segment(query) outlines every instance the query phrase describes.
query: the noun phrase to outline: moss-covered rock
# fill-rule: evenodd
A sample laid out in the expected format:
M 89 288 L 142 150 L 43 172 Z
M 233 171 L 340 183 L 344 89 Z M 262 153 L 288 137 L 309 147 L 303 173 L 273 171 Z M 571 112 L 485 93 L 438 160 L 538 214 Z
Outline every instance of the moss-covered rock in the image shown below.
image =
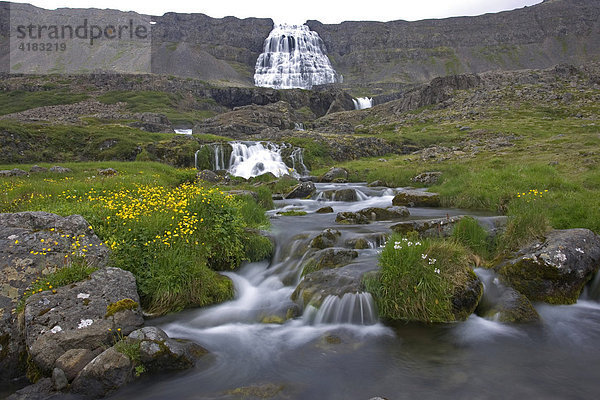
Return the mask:
M 393 199 L 392 203 L 396 206 L 423 207 L 440 207 L 440 199 L 439 194 L 416 190 L 406 190 L 398 193 Z
M 499 274 L 503 282 L 521 292 L 532 301 L 541 301 L 553 304 L 572 304 L 576 302 L 583 288 L 600 267 L 600 238 L 591 231 L 586 229 L 571 229 L 567 230 L 554 230 L 547 234 L 545 240 L 535 242 L 523 248 L 508 259 L 498 264 L 495 269 Z
M 338 240 L 341 236 L 341 232 L 337 230 L 330 229 L 326 229 L 321 233 L 311 240 L 310 247 L 318 249 L 323 249 L 335 246 Z

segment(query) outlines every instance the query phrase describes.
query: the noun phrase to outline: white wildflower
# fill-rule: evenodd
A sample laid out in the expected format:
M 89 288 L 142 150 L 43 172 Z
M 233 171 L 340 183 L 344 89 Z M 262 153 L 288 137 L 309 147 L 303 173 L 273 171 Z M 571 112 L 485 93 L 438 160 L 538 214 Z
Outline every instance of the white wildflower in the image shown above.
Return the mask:
M 86 293 L 79 293 L 77 296 L 78 299 L 86 299 L 90 297 L 90 294 Z
M 18 238 L 18 236 L 13 234 L 14 235 L 10 235 L 8 238 L 8 240 L 14 240 Z
M 436 274 L 440 274 L 440 269 L 439 268 L 435 268 L 434 271 Z
M 426 254 L 421 254 L 421 258 L 424 260 L 427 259 L 428 255 Z
M 437 260 L 434 258 L 430 258 L 428 261 L 429 265 L 431 265 L 435 264 Z
M 580 248 L 576 248 L 575 251 L 580 252 L 578 253 L 584 254 L 584 251 Z

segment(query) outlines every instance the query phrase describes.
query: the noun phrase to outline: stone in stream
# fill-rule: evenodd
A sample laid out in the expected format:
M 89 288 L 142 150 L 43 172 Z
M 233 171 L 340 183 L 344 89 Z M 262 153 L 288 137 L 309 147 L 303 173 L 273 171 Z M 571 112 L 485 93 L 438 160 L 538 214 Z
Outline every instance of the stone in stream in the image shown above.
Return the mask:
M 488 286 L 484 291 L 484 296 L 477 308 L 477 313 L 481 316 L 505 323 L 520 323 L 535 322 L 541 320 L 539 315 L 528 298 L 511 287 L 502 287 L 493 302 L 488 302 Z
M 323 197 L 328 200 L 333 201 L 351 202 L 355 202 L 359 200 L 358 195 L 355 189 L 349 188 L 345 188 L 347 189 L 329 190 L 323 192 Z
M 403 190 L 395 195 L 391 203 L 396 206 L 423 207 L 440 207 L 440 201 L 439 194 L 416 190 Z
M 600 237 L 587 229 L 569 229 L 567 230 L 555 230 L 548 233 L 544 240 L 535 242 L 524 247 L 518 251 L 508 259 L 501 262 L 495 267 L 503 282 L 521 292 L 532 301 L 541 301 L 553 304 L 572 304 L 577 301 L 585 285 L 600 268 Z
M 447 237 L 451 235 L 455 225 L 463 218 L 466 216 L 456 216 L 443 218 L 420 220 L 404 221 L 391 226 L 392 231 L 402 234 L 406 234 L 412 232 L 418 233 L 420 237 Z
M 336 222 L 342 224 L 348 224 L 352 225 L 357 224 L 366 224 L 370 223 L 369 218 L 362 214 L 353 212 L 339 212 L 336 217 Z
M 373 221 L 392 220 L 406 217 L 410 215 L 409 210 L 405 207 L 393 206 L 391 207 L 383 208 L 373 207 L 362 209 L 358 213 Z
M 317 252 L 309 258 L 304 265 L 302 274 L 305 275 L 311 272 L 323 269 L 331 269 L 338 268 L 349 263 L 355 258 L 358 257 L 358 253 L 353 250 L 342 248 L 327 248 Z
M 289 192 L 283 197 L 286 199 L 307 198 L 311 196 L 316 192 L 316 188 L 313 182 L 302 182 L 292 188 L 290 192 Z
M 300 307 L 304 308 L 310 304 L 318 308 L 327 296 L 337 296 L 341 298 L 345 293 L 357 293 L 364 292 L 363 278 L 368 272 L 375 271 L 379 268 L 376 263 L 365 262 L 367 263 L 354 263 L 335 269 L 324 269 L 307 274 L 301 282 L 297 286 L 291 297 L 292 301 L 296 302 Z
M 336 167 L 332 168 L 319 178 L 319 181 L 323 183 L 338 182 L 343 182 L 347 181 L 349 174 L 347 170 L 343 168 Z
M 334 211 L 333 208 L 330 206 L 326 206 L 321 208 L 320 208 L 315 212 L 318 214 L 334 213 L 332 212 Z
M 318 249 L 323 249 L 331 247 L 334 247 L 338 240 L 341 235 L 341 232 L 331 229 L 326 229 L 321 233 L 311 240 L 310 247 Z

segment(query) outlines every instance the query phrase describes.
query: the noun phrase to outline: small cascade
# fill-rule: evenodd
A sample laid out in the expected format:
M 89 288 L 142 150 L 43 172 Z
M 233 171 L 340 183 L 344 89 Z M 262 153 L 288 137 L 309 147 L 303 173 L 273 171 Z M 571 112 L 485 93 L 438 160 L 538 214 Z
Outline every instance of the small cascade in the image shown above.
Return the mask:
M 230 166 L 229 171 L 231 175 L 242 177 L 246 179 L 267 173 L 271 173 L 278 177 L 288 174 L 298 177 L 298 173 L 286 165 L 283 161 L 281 154 L 282 147 L 271 143 L 264 144 L 257 142 L 244 143 L 240 142 L 231 142 L 232 151 L 229 163 Z
M 586 300 L 600 301 L 600 272 L 598 272 L 588 284 L 585 288 L 583 293 L 581 297 Z
M 257 59 L 254 78 L 256 86 L 284 89 L 297 88 L 310 89 L 315 85 L 335 83 L 339 81 L 336 71 L 332 67 L 328 58 L 325 54 L 323 42 L 317 33 L 311 30 L 305 25 L 292 25 L 282 24 L 274 27 L 265 41 L 263 53 Z
M 309 171 L 303 160 L 304 148 L 294 148 L 290 154 L 289 158 L 292 164 L 292 169 L 293 169 L 302 176 L 308 175 Z
M 294 123 L 295 127 L 294 126 L 294 130 L 300 131 L 304 131 L 305 129 L 303 123 Z
M 363 97 L 361 98 L 353 99 L 354 106 L 356 110 L 360 110 L 370 108 L 373 106 L 373 98 Z
M 376 307 L 373 299 L 370 293 L 364 292 L 359 293 L 347 293 L 340 297 L 333 295 L 327 296 L 318 310 L 312 306 L 308 306 L 304 313 L 303 319 L 305 323 L 313 325 L 328 324 L 337 324 L 372 325 L 378 322 Z
M 228 167 L 225 164 L 224 146 L 220 144 L 214 144 L 212 146 L 215 158 L 214 159 L 214 164 L 213 166 L 214 170 L 224 170 Z

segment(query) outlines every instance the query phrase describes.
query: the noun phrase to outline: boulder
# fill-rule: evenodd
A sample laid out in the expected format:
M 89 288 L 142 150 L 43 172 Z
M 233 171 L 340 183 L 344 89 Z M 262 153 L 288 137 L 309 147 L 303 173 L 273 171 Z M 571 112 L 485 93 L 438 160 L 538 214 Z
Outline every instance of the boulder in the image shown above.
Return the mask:
M 71 349 L 86 349 L 94 352 L 113 344 L 114 338 L 110 330 L 119 330 L 125 335 L 140 327 L 143 323 L 135 279 L 132 273 L 116 268 L 104 268 L 93 273 L 89 280 L 58 288 L 55 293 L 49 290 L 32 295 L 28 298 L 25 309 L 25 341 L 32 359 L 42 371 L 49 372 L 55 367 L 58 359 Z
M 336 217 L 336 222 L 342 224 L 348 224 L 352 225 L 357 224 L 369 224 L 371 220 L 364 215 L 360 213 L 352 212 L 339 212 Z
M 67 388 L 68 384 L 69 383 L 65 374 L 63 370 L 59 368 L 54 368 L 52 374 L 52 380 L 54 388 L 54 390 L 59 391 L 61 391 Z
M 428 186 L 437 183 L 442 174 L 442 172 L 424 172 L 412 178 L 412 181 L 416 183 L 421 183 Z
M 553 304 L 572 304 L 576 302 L 585 285 L 600 268 L 600 237 L 588 229 L 570 229 L 566 230 L 555 230 L 548 233 L 543 241 L 537 241 L 522 248 L 508 259 L 498 264 L 495 268 L 503 282 L 521 292 L 532 301 L 541 301 Z
M 342 248 L 327 248 L 317 252 L 309 258 L 304 265 L 302 274 L 305 275 L 309 273 L 323 269 L 332 269 L 341 267 L 351 262 L 354 258 L 358 257 L 358 253 L 353 250 Z
M 316 188 L 313 182 L 307 181 L 309 182 L 302 182 L 292 188 L 290 192 L 287 193 L 284 197 L 285 199 L 306 198 L 310 197 L 316 192 Z
M 375 262 L 354 263 L 335 269 L 324 269 L 307 274 L 299 284 L 291 296 L 292 301 L 296 302 L 300 307 L 304 308 L 310 304 L 318 308 L 325 298 L 331 295 L 341 297 L 347 293 L 358 293 L 364 291 L 363 278 L 367 273 L 378 269 L 377 263 Z
M 391 203 L 396 206 L 421 207 L 440 207 L 440 201 L 439 194 L 416 190 L 404 190 L 396 194 Z
M 113 176 L 118 174 L 118 172 L 116 169 L 112 168 L 108 168 L 104 169 L 100 169 L 98 170 L 98 174 L 102 176 Z
M 456 286 L 451 300 L 452 304 L 452 312 L 456 321 L 465 321 L 476 309 L 483 293 L 483 285 L 479 278 L 471 271 L 469 271 L 469 276 L 465 283 Z
M 24 374 L 19 359 L 25 349 L 23 333 L 18 327 L 17 316 L 14 310 L 18 301 L 33 281 L 55 271 L 65 265 L 65 260 L 71 256 L 78 240 L 80 249 L 85 249 L 86 260 L 89 264 L 101 268 L 108 263 L 109 250 L 94 233 L 89 224 L 83 217 L 76 215 L 65 217 L 43 212 L 21 212 L 9 214 L 0 214 L 0 347 L 0 379 L 7 379 Z
M 203 170 L 197 173 L 197 179 L 203 181 L 212 183 L 216 183 L 221 181 L 222 179 L 223 178 L 213 171 L 209 170 Z
M 87 397 L 94 398 L 102 397 L 111 392 L 116 390 L 134 379 L 134 366 L 133 362 L 129 357 L 115 349 L 115 347 L 110 347 L 95 358 L 82 370 L 72 383 L 71 388 L 71 392 L 82 394 Z
M 34 384 L 25 387 L 17 391 L 6 399 L 9 400 L 44 400 L 55 399 L 57 398 L 53 392 L 54 390 L 54 385 L 51 378 L 42 378 Z
M 417 232 L 420 237 L 446 237 L 451 235 L 454 227 L 464 216 L 455 216 L 451 217 L 433 219 L 421 220 L 403 221 L 390 227 L 396 233 L 406 234 L 410 232 Z
M 333 209 L 331 206 L 326 206 L 321 208 L 320 208 L 315 212 L 319 214 L 333 213 L 334 210 Z
M 54 166 L 49 169 L 49 172 L 54 173 L 69 173 L 73 171 L 69 168 L 60 166 Z
M 139 341 L 140 356 L 140 360 L 147 371 L 152 372 L 154 371 L 159 372 L 171 370 L 180 370 L 190 368 L 193 366 L 198 358 L 208 353 L 206 349 L 190 341 L 177 340 L 169 338 L 166 333 L 159 328 L 150 326 L 134 331 L 128 336 L 128 340 Z
M 310 244 L 310 248 L 323 249 L 331 247 L 334 247 L 338 240 L 341 235 L 341 232 L 331 229 L 326 229 L 321 233 L 314 238 L 312 240 Z
M 225 192 L 231 196 L 250 197 L 256 202 L 260 201 L 259 200 L 259 197 L 257 192 L 249 190 L 232 190 Z
M 337 182 L 347 181 L 349 174 L 347 170 L 343 168 L 334 167 L 327 172 L 319 178 L 319 181 L 324 183 Z
M 87 349 L 70 349 L 58 358 L 55 363 L 55 367 L 61 369 L 64 373 L 68 381 L 72 381 L 83 368 L 100 353 L 99 348 L 95 351 Z
M 359 200 L 356 190 L 349 188 L 345 189 L 323 191 L 323 197 L 328 200 L 334 201 L 355 202 Z
M 402 218 L 409 216 L 410 214 L 409 210 L 405 207 L 395 206 L 384 208 L 372 207 L 363 209 L 357 212 L 372 221 L 390 220 Z
M 0 170 L 0 177 L 8 177 L 23 176 L 27 176 L 28 174 L 27 172 L 21 169 L 15 168 L 11 170 Z

